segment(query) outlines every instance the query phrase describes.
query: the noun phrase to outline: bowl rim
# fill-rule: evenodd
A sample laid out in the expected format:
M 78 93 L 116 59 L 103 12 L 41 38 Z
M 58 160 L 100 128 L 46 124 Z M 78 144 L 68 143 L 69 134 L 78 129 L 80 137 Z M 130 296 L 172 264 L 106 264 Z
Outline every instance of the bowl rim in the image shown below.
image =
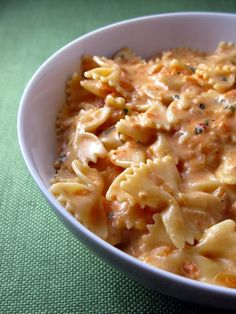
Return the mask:
M 84 235 L 85 238 L 92 240 L 95 245 L 102 247 L 104 251 L 108 251 L 113 256 L 123 260 L 129 264 L 133 264 L 138 269 L 152 274 L 155 276 L 160 277 L 187 287 L 189 286 L 195 290 L 214 293 L 215 296 L 236 297 L 236 289 L 227 287 L 214 285 L 209 283 L 198 281 L 175 274 L 143 262 L 134 257 L 131 256 L 115 247 L 99 237 L 76 220 L 71 214 L 67 212 L 65 208 L 60 205 L 47 189 L 45 184 L 39 175 L 32 161 L 26 145 L 23 128 L 24 124 L 24 112 L 30 90 L 38 76 L 47 66 L 51 61 L 57 57 L 63 52 L 71 47 L 79 41 L 80 41 L 104 31 L 126 24 L 153 19 L 164 19 L 168 17 L 202 16 L 217 17 L 232 17 L 236 18 L 236 14 L 224 12 L 185 11 L 183 12 L 165 13 L 142 16 L 137 17 L 124 20 L 109 24 L 89 32 L 71 41 L 59 49 L 43 62 L 40 67 L 36 70 L 31 78 L 28 82 L 21 97 L 18 109 L 17 120 L 17 134 L 21 153 L 28 170 L 33 178 L 39 189 L 56 211 L 70 224 L 77 230 Z

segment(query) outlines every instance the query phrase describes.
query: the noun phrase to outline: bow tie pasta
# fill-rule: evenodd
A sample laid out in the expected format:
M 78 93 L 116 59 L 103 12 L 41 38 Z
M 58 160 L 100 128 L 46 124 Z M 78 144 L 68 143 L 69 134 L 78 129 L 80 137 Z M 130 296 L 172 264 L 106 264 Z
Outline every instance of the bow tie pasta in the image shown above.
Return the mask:
M 80 73 L 75 72 L 67 83 L 65 103 L 60 110 L 56 123 L 58 139 L 59 156 L 54 165 L 56 172 L 51 182 L 50 191 L 65 208 L 79 221 L 98 236 L 144 262 L 191 279 L 236 288 L 236 84 L 236 44 L 221 42 L 214 53 L 201 52 L 187 48 L 178 48 L 167 51 L 148 60 L 138 57 L 130 48 L 123 48 L 112 58 L 86 55 L 81 59 Z

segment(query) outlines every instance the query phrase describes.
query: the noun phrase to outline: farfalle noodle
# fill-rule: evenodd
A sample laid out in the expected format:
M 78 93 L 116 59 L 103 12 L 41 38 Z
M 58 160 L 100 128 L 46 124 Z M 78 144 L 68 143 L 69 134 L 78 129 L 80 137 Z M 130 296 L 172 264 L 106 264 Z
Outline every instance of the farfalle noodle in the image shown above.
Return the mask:
M 221 42 L 213 53 L 204 52 L 184 47 L 178 47 L 146 60 L 138 56 L 129 48 L 123 48 L 115 54 L 113 58 L 86 55 L 81 60 L 81 65 L 67 82 L 65 102 L 58 115 L 56 123 L 58 139 L 59 156 L 55 163 L 55 173 L 50 190 L 63 207 L 86 227 L 103 239 L 132 255 L 144 262 L 191 279 L 236 289 L 236 106 L 236 44 Z

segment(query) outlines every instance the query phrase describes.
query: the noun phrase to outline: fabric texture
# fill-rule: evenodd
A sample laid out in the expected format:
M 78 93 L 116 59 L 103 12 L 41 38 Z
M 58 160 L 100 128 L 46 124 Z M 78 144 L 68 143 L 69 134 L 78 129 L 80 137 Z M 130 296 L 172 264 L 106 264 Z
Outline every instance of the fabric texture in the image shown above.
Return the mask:
M 75 0 L 45 0 L 33 1 L 1 0 L 0 6 L 0 172 L 0 313 L 165 313 L 201 313 L 207 309 L 197 305 L 186 303 L 150 290 L 138 283 L 132 281 L 123 274 L 113 269 L 95 256 L 78 241 L 73 236 L 56 217 L 31 178 L 26 168 L 19 149 L 16 128 L 17 111 L 21 95 L 27 82 L 42 62 L 58 49 L 79 36 L 100 27 L 114 22 L 133 17 L 158 13 L 180 11 L 219 11 L 236 12 L 236 4 L 234 0 L 222 1 L 192 0 L 176 1 L 178 0 L 162 1 L 152 0 L 148 1 L 132 0 L 109 1 Z

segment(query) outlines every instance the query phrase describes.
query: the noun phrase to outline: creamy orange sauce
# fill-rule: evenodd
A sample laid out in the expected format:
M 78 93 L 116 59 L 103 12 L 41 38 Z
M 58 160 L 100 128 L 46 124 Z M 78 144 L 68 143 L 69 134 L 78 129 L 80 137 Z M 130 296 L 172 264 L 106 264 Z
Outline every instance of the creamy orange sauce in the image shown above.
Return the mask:
M 55 164 L 56 173 L 52 181 L 51 191 L 66 209 L 88 228 L 107 241 L 139 259 L 153 265 L 192 279 L 236 288 L 236 234 L 235 230 L 236 204 L 236 46 L 230 43 L 220 43 L 214 53 L 201 52 L 185 48 L 179 48 L 168 51 L 157 57 L 145 60 L 137 56 L 128 48 L 124 48 L 111 59 L 86 56 L 82 59 L 81 72 L 75 73 L 68 82 L 66 101 L 58 115 L 57 124 L 59 157 Z

